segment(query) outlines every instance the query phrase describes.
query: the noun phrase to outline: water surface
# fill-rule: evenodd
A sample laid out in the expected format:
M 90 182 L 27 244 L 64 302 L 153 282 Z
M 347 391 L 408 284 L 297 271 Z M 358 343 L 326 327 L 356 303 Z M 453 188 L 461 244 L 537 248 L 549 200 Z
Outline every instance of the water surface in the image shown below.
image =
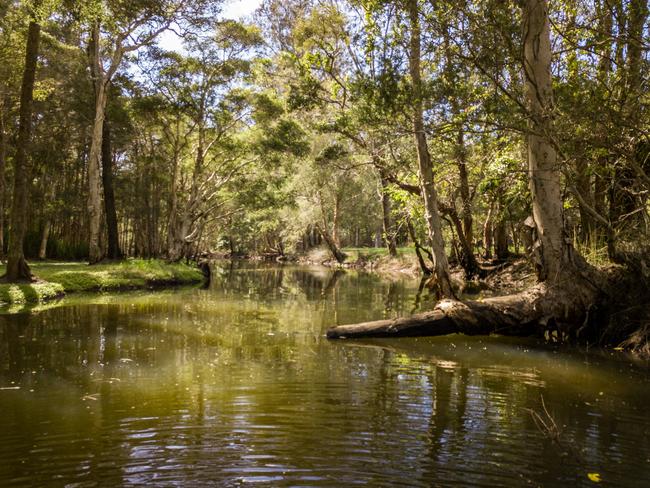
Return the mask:
M 335 273 L 327 269 L 240 264 L 219 266 L 211 288 L 70 298 L 58 305 L 35 312 L 0 316 L 0 486 L 341 486 L 599 486 L 650 487 L 650 396 L 648 369 L 615 353 L 558 350 L 528 340 L 458 337 L 328 342 L 323 333 L 331 325 L 403 315 L 432 306 L 431 298 L 419 293 L 416 279 L 383 280 L 370 274 Z M 542 399 L 561 433 L 550 439 L 535 425 L 530 410 L 543 414 Z M 596 485 L 587 474 L 598 473 L 602 481 Z

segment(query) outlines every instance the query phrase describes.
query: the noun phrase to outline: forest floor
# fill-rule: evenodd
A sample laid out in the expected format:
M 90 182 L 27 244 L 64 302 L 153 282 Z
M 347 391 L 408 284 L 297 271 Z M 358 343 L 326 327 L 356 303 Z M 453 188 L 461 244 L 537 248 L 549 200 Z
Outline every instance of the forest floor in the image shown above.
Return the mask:
M 142 289 L 198 283 L 204 279 L 202 272 L 196 267 L 180 263 L 169 263 L 159 260 L 140 260 L 130 259 L 125 261 L 101 264 L 90 266 L 86 263 L 76 262 L 40 262 L 30 263 L 31 269 L 37 280 L 31 283 L 12 284 L 0 283 L 0 301 L 6 304 L 37 303 L 60 297 L 68 293 L 100 291 L 111 291 L 133 289 Z M 4 273 L 4 266 L 0 266 L 0 274 Z

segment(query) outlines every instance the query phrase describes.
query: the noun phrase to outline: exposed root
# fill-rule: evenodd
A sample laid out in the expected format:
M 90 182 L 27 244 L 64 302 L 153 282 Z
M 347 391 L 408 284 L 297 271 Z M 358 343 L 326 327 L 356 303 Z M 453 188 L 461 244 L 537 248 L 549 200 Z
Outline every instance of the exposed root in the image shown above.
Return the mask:
M 640 356 L 643 358 L 650 358 L 650 323 L 646 323 L 631 334 L 624 341 L 620 343 L 620 347 Z

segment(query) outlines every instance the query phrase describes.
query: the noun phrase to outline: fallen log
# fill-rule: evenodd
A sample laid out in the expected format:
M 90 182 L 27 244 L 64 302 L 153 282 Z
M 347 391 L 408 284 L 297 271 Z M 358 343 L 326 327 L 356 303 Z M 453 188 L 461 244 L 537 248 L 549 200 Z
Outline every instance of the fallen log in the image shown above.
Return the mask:
M 337 326 L 329 329 L 326 336 L 330 339 L 339 339 L 361 337 L 384 337 L 435 336 L 459 333 L 470 335 L 480 335 L 497 334 L 523 336 L 555 331 L 560 336 L 575 335 L 579 325 L 583 324 L 588 318 L 589 309 L 595 298 L 595 292 L 581 293 L 569 293 L 564 289 L 550 287 L 543 282 L 525 291 L 518 294 L 475 301 L 442 300 L 433 310 L 408 317 Z

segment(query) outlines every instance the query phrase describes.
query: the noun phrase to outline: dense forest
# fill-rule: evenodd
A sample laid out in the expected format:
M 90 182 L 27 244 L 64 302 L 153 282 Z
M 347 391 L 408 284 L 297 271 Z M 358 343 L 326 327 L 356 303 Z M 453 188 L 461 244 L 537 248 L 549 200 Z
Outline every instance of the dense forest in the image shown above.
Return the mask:
M 0 249 L 7 262 L 7 281 L 32 279 L 29 259 L 87 260 L 91 264 L 133 256 L 181 261 L 216 255 L 295 255 L 323 245 L 337 262 L 345 261 L 344 247 L 385 247 L 391 256 L 401 247 L 414 247 L 422 271 L 433 276 L 440 295 L 455 298 L 449 266 L 461 266 L 467 278 L 486 276 L 486 261 L 501 262 L 513 254 L 528 256 L 541 283 L 528 292 L 498 302 L 451 307 L 442 318 L 465 332 L 478 321 L 484 331 L 573 324 L 562 333 L 577 335 L 603 306 L 609 311 L 622 295 L 640 305 L 648 290 L 647 244 L 649 235 L 650 145 L 648 115 L 648 6 L 646 0 L 501 1 L 264 0 L 247 22 L 224 19 L 219 2 L 204 0 L 28 0 L 0 2 Z M 629 322 L 639 340 L 639 314 Z M 601 323 L 593 332 L 602 337 L 609 328 Z

